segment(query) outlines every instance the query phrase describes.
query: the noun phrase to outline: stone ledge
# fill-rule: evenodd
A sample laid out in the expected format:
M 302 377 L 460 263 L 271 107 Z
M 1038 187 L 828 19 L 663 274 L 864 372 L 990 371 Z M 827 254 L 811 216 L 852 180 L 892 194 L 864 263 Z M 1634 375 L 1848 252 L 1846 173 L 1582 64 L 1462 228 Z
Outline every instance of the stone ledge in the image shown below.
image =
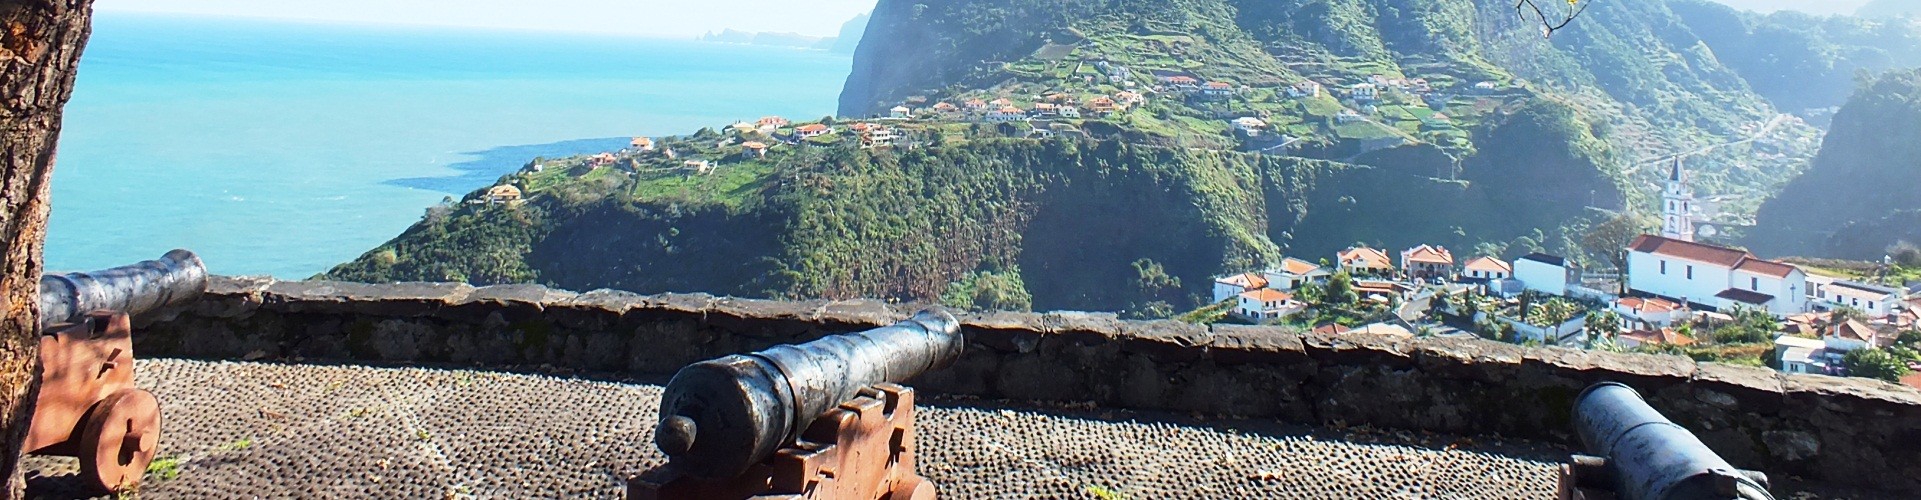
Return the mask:
M 1574 396 L 1587 385 L 1602 381 L 1624 381 L 1641 391 L 1652 403 L 1740 466 L 1849 484 L 1921 493 L 1921 447 L 1902 445 L 1921 435 L 1921 392 L 1872 380 L 1778 374 L 1766 369 L 1699 363 L 1679 357 L 1523 347 L 1474 339 L 1418 339 L 1368 335 L 1318 335 L 1287 328 L 1120 320 L 1112 314 L 985 312 L 959 315 L 970 345 L 957 364 L 914 382 L 932 393 L 1281 419 L 1312 424 L 1335 423 L 1573 442 L 1569 419 Z M 225 359 L 296 358 L 530 366 L 663 376 L 691 362 L 894 323 L 915 312 L 908 307 L 867 300 L 787 302 L 686 294 L 640 295 L 607 289 L 575 294 L 534 285 L 475 286 L 440 283 L 367 284 L 211 277 L 207 297 L 170 321 L 159 322 L 135 335 L 140 355 Z

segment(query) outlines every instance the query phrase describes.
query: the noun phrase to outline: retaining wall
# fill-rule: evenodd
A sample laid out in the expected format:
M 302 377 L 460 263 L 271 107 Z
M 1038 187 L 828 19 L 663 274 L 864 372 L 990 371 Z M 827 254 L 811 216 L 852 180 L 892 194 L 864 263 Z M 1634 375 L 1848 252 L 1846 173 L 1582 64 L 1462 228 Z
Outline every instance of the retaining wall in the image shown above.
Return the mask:
M 1839 484 L 1921 493 L 1921 392 L 1872 380 L 1784 374 L 1765 369 L 1695 362 L 1679 357 L 1522 347 L 1480 340 L 1415 339 L 1357 335 L 1321 336 L 1276 327 L 1199 326 L 1167 321 L 1122 321 L 1107 313 L 990 313 L 962 315 L 969 348 L 957 365 L 911 382 L 918 389 L 937 393 L 1286 420 L 1317 425 L 1366 425 L 1574 443 L 1569 417 L 1574 397 L 1587 385 L 1608 380 L 1628 383 L 1738 466 Z M 484 287 L 438 283 L 378 285 L 215 277 L 205 300 L 135 334 L 139 356 L 223 359 L 324 359 L 395 363 L 445 363 L 496 366 L 546 366 L 595 372 L 667 375 L 694 361 L 893 323 L 914 311 L 874 301 L 766 301 L 677 294 L 646 296 L 617 291 L 569 292 L 528 285 Z

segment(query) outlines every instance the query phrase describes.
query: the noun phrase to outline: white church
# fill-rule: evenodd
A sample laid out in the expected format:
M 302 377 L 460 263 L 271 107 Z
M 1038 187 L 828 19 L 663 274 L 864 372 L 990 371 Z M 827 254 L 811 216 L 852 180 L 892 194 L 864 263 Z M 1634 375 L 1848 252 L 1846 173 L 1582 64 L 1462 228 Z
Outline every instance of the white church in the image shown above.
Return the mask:
M 1627 276 L 1629 295 L 1665 297 L 1701 309 L 1727 311 L 1737 307 L 1762 308 L 1777 316 L 1785 316 L 1807 312 L 1809 288 L 1806 273 L 1794 265 L 1761 259 L 1746 251 L 1694 242 L 1695 222 L 1692 213 L 1695 197 L 1687 184 L 1688 176 L 1677 158 L 1663 192 L 1663 226 L 1661 235 L 1642 235 L 1628 246 Z

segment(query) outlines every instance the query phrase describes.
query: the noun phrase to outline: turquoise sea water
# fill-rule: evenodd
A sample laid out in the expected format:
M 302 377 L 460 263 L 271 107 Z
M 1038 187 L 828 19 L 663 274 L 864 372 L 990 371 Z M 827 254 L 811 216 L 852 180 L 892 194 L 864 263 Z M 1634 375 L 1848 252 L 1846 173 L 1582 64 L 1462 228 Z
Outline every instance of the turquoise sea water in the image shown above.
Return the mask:
M 197 250 L 214 273 L 305 278 L 362 254 L 415 222 L 427 206 L 489 184 L 534 157 L 618 149 L 630 136 L 679 134 L 770 114 L 812 118 L 831 114 L 851 60 L 832 53 L 654 39 L 413 27 L 322 25 L 257 20 L 100 13 L 82 64 L 57 157 L 46 259 L 49 271 L 88 270 L 150 259 L 176 247 Z

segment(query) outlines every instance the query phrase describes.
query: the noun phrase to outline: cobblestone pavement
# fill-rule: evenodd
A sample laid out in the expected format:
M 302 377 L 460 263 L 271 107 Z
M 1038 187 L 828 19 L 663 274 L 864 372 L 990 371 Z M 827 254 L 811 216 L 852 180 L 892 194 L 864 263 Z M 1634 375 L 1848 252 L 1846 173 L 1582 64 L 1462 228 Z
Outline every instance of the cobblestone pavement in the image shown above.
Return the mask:
M 622 478 L 665 463 L 651 441 L 661 387 L 498 372 L 348 366 L 145 360 L 138 364 L 140 386 L 156 392 L 163 404 L 162 466 L 152 467 L 140 496 L 152 498 L 606 498 L 621 496 Z M 1211 421 L 1175 415 L 1014 406 L 996 402 L 924 399 L 919 419 L 921 473 L 939 485 L 944 498 L 1545 498 L 1554 490 L 1554 460 L 1566 450 L 1526 443 L 1498 443 L 1422 434 L 1329 430 L 1250 421 Z M 58 499 L 79 496 L 73 459 L 30 458 L 29 496 Z

